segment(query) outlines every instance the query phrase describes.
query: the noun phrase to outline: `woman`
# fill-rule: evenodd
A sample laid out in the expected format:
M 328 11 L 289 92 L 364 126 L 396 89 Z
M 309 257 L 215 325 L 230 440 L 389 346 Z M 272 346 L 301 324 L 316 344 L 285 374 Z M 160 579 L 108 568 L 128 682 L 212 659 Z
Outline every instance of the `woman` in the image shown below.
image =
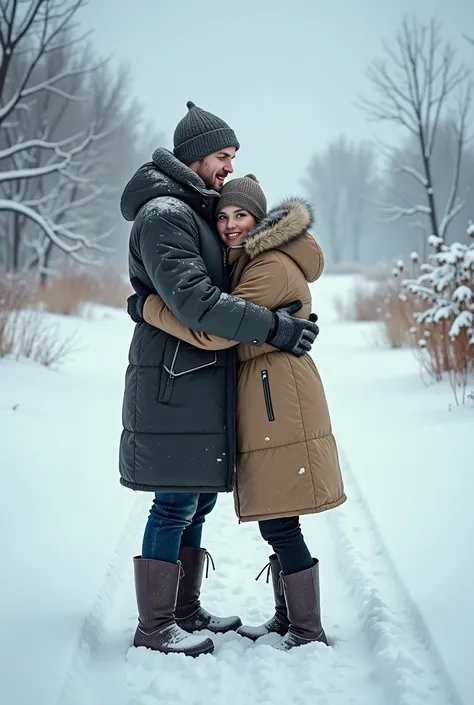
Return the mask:
M 295 357 L 267 345 L 260 347 L 240 344 L 238 349 L 239 369 L 237 404 L 237 460 L 235 490 L 235 508 L 240 521 L 258 521 L 261 534 L 274 550 L 269 562 L 275 601 L 275 613 L 269 621 L 258 627 L 241 626 L 239 633 L 253 640 L 273 631 L 283 637 L 273 646 L 285 650 L 313 641 L 328 642 L 321 622 L 319 587 L 319 561 L 313 558 L 304 540 L 299 523 L 299 515 L 324 511 L 340 505 L 346 500 L 325 394 L 319 374 L 310 356 Z M 222 188 L 216 227 L 227 249 L 228 264 L 231 269 L 232 294 L 241 298 L 273 309 L 297 300 L 303 304 L 297 315 L 308 318 L 311 310 L 311 297 L 308 283 L 318 280 L 323 270 L 323 252 L 308 231 L 312 223 L 310 206 L 300 200 L 289 200 L 267 213 L 266 197 L 254 176 L 231 180 Z M 232 347 L 238 343 L 190 330 L 173 315 L 158 295 L 149 295 L 142 312 L 145 321 L 194 346 L 214 350 Z M 172 378 L 174 373 L 172 364 L 167 372 Z

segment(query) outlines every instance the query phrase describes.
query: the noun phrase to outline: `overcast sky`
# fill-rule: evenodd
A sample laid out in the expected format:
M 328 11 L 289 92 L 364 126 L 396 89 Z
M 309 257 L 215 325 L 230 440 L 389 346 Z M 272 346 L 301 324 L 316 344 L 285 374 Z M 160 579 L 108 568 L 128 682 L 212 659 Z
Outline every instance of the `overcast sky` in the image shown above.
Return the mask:
M 129 66 L 133 79 L 134 92 L 146 108 L 147 117 L 171 140 L 176 123 L 186 112 L 185 102 L 189 100 L 225 119 L 236 131 L 242 147 L 235 160 L 235 172 L 239 176 L 251 171 L 257 175 L 271 202 L 285 195 L 302 192 L 299 181 L 312 154 L 343 132 L 351 138 L 371 137 L 377 130 L 354 105 L 357 95 L 371 91 L 364 73 L 368 62 L 382 54 L 381 40 L 392 41 L 405 13 L 413 13 L 427 21 L 434 15 L 442 21 L 444 34 L 459 50 L 460 55 L 474 67 L 474 48 L 461 39 L 463 31 L 474 35 L 474 0 L 197 0 L 90 0 L 90 6 L 81 14 L 84 25 L 95 29 L 95 43 L 100 51 Z

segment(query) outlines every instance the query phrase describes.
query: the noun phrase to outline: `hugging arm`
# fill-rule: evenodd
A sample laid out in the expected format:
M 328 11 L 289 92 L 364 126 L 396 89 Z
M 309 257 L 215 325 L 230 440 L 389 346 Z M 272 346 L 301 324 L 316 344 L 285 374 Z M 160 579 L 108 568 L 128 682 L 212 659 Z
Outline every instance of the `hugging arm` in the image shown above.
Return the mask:
M 232 297 L 236 297 L 249 304 L 255 304 L 271 309 L 278 307 L 285 299 L 287 292 L 287 284 L 286 273 L 279 260 L 273 258 L 269 260 L 259 260 L 247 266 L 237 287 L 232 293 Z M 147 298 L 143 308 L 143 318 L 147 323 L 199 348 L 214 350 L 226 349 L 237 345 L 239 341 L 227 339 L 212 335 L 202 331 L 197 331 L 190 328 L 177 318 L 159 295 L 151 294 Z M 279 286 L 275 288 L 275 282 L 280 282 Z
M 223 293 L 211 282 L 199 250 L 196 226 L 192 216 L 185 212 L 168 219 L 162 214 L 155 215 L 142 224 L 140 236 L 140 254 L 148 275 L 156 291 L 168 308 L 183 325 L 197 332 L 204 332 L 209 335 L 260 346 L 264 344 L 272 327 L 274 317 L 271 311 L 264 307 L 237 297 Z

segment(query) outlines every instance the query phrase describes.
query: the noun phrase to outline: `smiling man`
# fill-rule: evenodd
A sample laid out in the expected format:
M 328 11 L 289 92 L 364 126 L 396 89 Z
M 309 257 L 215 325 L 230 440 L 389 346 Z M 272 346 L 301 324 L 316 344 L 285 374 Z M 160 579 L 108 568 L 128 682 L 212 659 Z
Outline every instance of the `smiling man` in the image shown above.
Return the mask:
M 173 152 L 158 147 L 150 161 L 141 167 L 126 186 L 121 201 L 122 215 L 133 223 L 129 248 L 129 270 L 131 282 L 140 297 L 130 297 L 128 311 L 137 324 L 133 335 L 126 374 L 119 464 L 122 484 L 132 489 L 156 493 L 145 529 L 141 556 L 134 558 L 136 590 L 139 620 L 133 644 L 167 653 L 178 652 L 194 656 L 214 650 L 212 639 L 192 633 L 203 628 L 217 633 L 236 629 L 242 624 L 238 617 L 217 618 L 201 608 L 199 596 L 207 553 L 201 546 L 203 522 L 216 503 L 217 492 L 232 491 L 235 457 L 235 417 L 236 371 L 235 348 L 214 352 L 193 347 L 142 321 L 142 304 L 148 293 L 158 293 L 177 318 L 190 328 L 227 339 L 260 346 L 266 342 L 299 355 L 307 350 L 299 344 L 305 334 L 316 338 L 315 324 L 289 316 L 285 308 L 275 312 L 229 295 L 229 281 L 224 248 L 216 230 L 216 205 L 226 177 L 233 171 L 232 160 L 240 144 L 228 123 L 188 102 L 188 112 L 175 129 Z

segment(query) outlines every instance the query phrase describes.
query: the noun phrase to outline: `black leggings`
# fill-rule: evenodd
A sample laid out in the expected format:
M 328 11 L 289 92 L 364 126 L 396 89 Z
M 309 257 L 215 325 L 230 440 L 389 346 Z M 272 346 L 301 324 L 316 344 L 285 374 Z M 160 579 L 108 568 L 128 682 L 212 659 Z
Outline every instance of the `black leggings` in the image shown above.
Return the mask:
M 284 518 L 259 521 L 259 526 L 260 532 L 264 540 L 268 542 L 279 559 L 282 570 L 285 575 L 289 575 L 295 573 L 305 570 L 313 566 L 313 560 L 310 552 L 304 540 L 300 526 L 299 517 L 286 517 Z

